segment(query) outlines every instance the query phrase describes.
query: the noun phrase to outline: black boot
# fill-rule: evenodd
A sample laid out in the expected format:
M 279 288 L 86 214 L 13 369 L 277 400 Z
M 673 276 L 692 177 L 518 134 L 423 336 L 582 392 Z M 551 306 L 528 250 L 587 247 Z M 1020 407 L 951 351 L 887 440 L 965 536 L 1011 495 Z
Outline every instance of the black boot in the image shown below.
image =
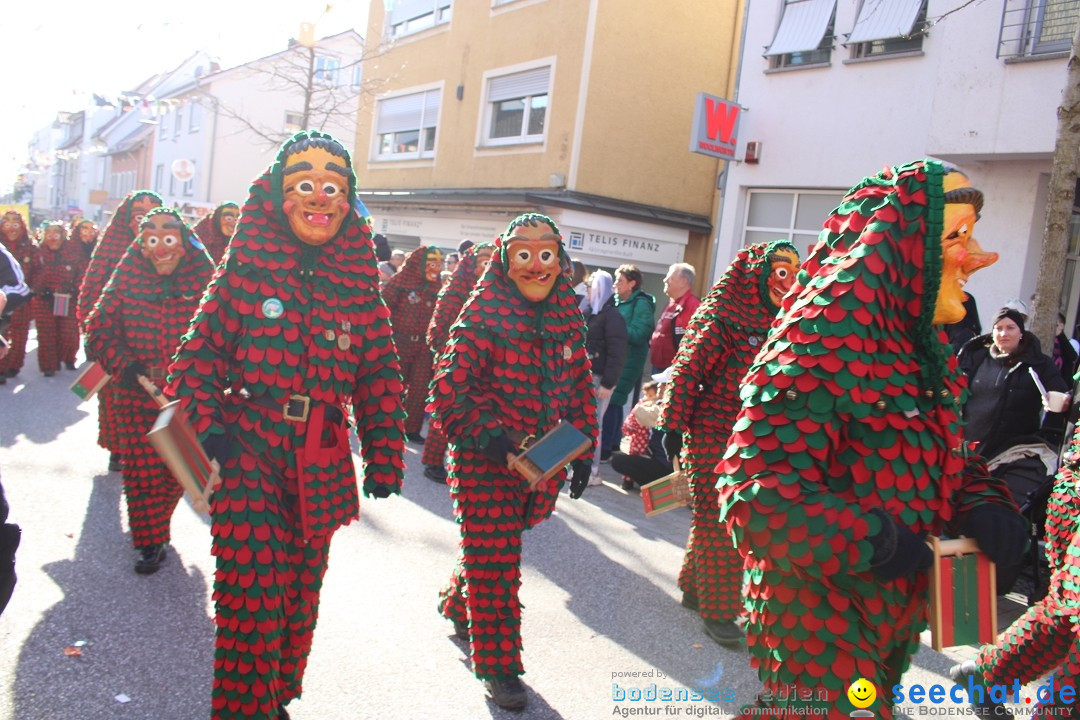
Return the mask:
M 490 678 L 484 679 L 483 683 L 495 704 L 505 709 L 520 710 L 526 706 L 527 699 L 524 687 L 517 675 L 501 675 Z
M 436 465 L 425 465 L 424 474 L 425 477 L 437 483 L 445 484 L 448 476 L 447 473 L 443 467 Z
M 118 472 L 122 470 L 122 466 L 120 454 L 117 452 L 110 452 L 108 467 L 109 472 Z
M 135 566 L 135 572 L 139 574 L 151 574 L 155 573 L 166 556 L 165 545 L 159 544 L 145 547 L 140 550 L 140 557 Z

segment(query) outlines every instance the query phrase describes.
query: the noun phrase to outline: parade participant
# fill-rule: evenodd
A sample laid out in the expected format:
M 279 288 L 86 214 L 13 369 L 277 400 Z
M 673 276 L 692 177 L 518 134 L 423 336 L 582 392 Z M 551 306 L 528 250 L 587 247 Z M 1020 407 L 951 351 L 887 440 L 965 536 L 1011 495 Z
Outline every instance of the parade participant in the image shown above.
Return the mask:
M 115 267 L 138 233 L 143 217 L 150 210 L 163 204 L 158 194 L 145 190 L 130 192 L 116 209 L 92 254 L 81 283 L 77 304 L 77 318 L 81 329 L 85 334 L 85 323 Z M 99 445 L 110 451 L 109 471 L 120 471 L 120 441 L 116 422 L 112 412 L 115 389 L 110 381 L 98 393 Z M 87 359 L 96 360 L 91 354 Z
M 767 340 L 747 374 L 742 391 L 743 404 L 718 472 L 722 519 L 746 562 L 747 645 L 763 686 L 758 712 L 846 718 L 853 708 L 843 691 L 862 676 L 879 689 L 897 685 L 926 625 L 928 569 L 933 562 L 925 534 L 966 534 L 998 564 L 1010 564 L 1025 549 L 1026 527 L 1003 483 L 990 477 L 983 460 L 969 453 L 963 438 L 959 404 L 965 385 L 940 325 L 963 318 L 963 287 L 971 273 L 996 261 L 997 254 L 982 252 L 972 234 L 983 200 L 964 175 L 930 159 L 886 169 L 856 185 L 826 221 L 818 243 L 801 268 Z M 891 700 L 886 696 L 874 710 L 883 718 L 892 718 Z
M 46 377 L 52 377 L 60 368 L 62 363 L 69 369 L 74 370 L 79 343 L 79 335 L 74 306 L 78 288 L 87 260 L 80 241 L 68 239 L 65 227 L 60 223 L 49 223 L 42 229 L 42 241 L 37 250 L 36 292 L 32 302 L 32 313 L 37 331 L 39 368 Z M 67 304 L 56 302 L 56 294 L 67 294 Z M 58 314 L 59 310 L 67 314 Z
M 365 496 L 380 498 L 399 493 L 404 471 L 402 385 L 387 309 L 380 299 L 370 219 L 355 199 L 356 179 L 347 150 L 329 134 L 303 130 L 284 143 L 272 165 L 253 183 L 223 265 L 219 266 L 169 370 L 169 392 L 180 400 L 207 452 L 220 467 L 220 483 L 211 499 L 216 641 L 212 718 L 287 718 L 284 705 L 301 694 L 332 534 L 359 516 L 359 497 L 348 432 L 348 410 L 359 438 Z
M 410 253 L 398 272 L 386 281 L 382 289 L 383 298 L 390 312 L 394 339 L 400 361 L 405 386 L 406 436 L 410 442 L 422 443 L 426 440 L 421 434 L 428 387 L 432 376 L 432 355 L 425 343 L 425 332 L 431 320 L 438 294 L 442 287 L 440 277 L 443 262 L 441 251 L 434 247 L 422 246 Z
M 482 243 L 478 245 L 472 245 L 464 251 L 449 284 L 439 292 L 425 338 L 436 364 L 449 336 L 450 327 L 455 320 L 477 281 L 486 269 L 494 248 L 493 243 Z M 422 455 L 425 477 L 440 483 L 445 483 L 448 477 L 443 463 L 447 447 L 446 436 L 437 428 L 430 426 Z
M 452 326 L 446 348 L 437 365 L 428 408 L 450 442 L 449 480 L 461 536 L 457 566 L 447 586 L 440 592 L 439 612 L 454 623 L 456 636 L 470 643 L 473 670 L 499 707 L 518 709 L 526 705 L 526 695 L 518 676 L 524 672 L 521 657 L 521 607 L 518 601 L 522 532 L 549 517 L 566 476 L 563 470 L 531 491 L 523 478 L 508 468 L 507 461 L 522 439 L 542 436 L 561 419 L 571 423 L 596 443 L 598 433 L 590 370 L 586 354 L 584 321 L 560 263 L 568 262 L 559 232 L 551 218 L 537 214 L 526 214 L 514 219 L 500 238 L 487 269 Z M 593 447 L 574 460 L 570 496 L 579 498 L 587 486 Z
M 679 458 L 691 487 L 691 527 L 678 584 L 683 593 L 682 605 L 699 612 L 707 635 L 721 645 L 738 645 L 744 638 L 742 627 L 735 622 L 741 614 L 743 561 L 720 521 L 714 467 L 720 461 L 735 418 L 742 405 L 739 394 L 742 379 L 763 344 L 783 297 L 793 284 L 799 261 L 795 247 L 787 240 L 755 244 L 742 249 L 693 314 L 675 359 L 658 427 L 665 432 L 664 445 L 669 459 Z
M 72 224 L 71 228 L 70 239 L 77 241 L 82 250 L 87 261 L 89 260 L 96 246 L 98 239 L 98 228 L 92 220 L 80 219 Z
M 138 574 L 153 574 L 164 559 L 170 538 L 171 519 L 183 490 L 146 438 L 160 411 L 159 404 L 140 383 L 141 376 L 159 387 L 164 386 L 165 370 L 188 327 L 214 267 L 207 253 L 194 242 L 190 231 L 177 211 L 158 207 L 145 214 L 138 238 L 121 259 L 86 322 L 87 349 L 117 379 L 114 410 L 119 429 L 124 489 L 133 545 L 139 555 L 134 568 Z
M 4 336 L 13 311 L 28 301 L 30 296 L 30 290 L 26 284 L 21 266 L 2 243 L 0 243 L 0 361 L 8 352 L 11 347 Z M 0 384 L 6 383 L 6 378 L 0 374 Z
M 235 202 L 227 201 L 219 204 L 212 213 L 202 218 L 194 227 L 194 231 L 198 239 L 205 247 L 214 263 L 218 265 L 223 257 L 229 241 L 233 234 L 240 214 L 239 206 Z
M 36 289 L 37 265 L 36 261 L 37 249 L 30 237 L 23 217 L 19 212 L 12 210 L 5 213 L 0 221 L 0 242 L 21 266 L 25 282 L 32 292 Z M 25 359 L 27 341 L 32 314 L 31 305 L 27 303 L 15 308 L 11 313 L 6 335 L 9 349 L 5 357 L 0 360 L 0 384 L 17 375 L 22 369 Z
M 687 325 L 701 301 L 691 291 L 695 276 L 694 267 L 686 263 L 676 263 L 671 265 L 664 279 L 664 291 L 669 300 L 656 323 L 649 344 L 649 357 L 655 374 L 666 370 L 674 360 Z

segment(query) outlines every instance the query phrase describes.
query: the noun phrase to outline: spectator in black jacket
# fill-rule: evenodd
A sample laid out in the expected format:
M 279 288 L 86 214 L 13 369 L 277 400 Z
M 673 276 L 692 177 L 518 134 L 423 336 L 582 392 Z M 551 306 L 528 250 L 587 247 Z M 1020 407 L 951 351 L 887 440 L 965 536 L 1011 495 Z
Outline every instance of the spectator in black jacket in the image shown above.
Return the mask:
M 613 391 L 619 380 L 626 358 L 628 339 L 626 323 L 615 305 L 612 275 L 605 271 L 599 270 L 591 274 L 589 285 L 589 306 L 585 315 L 587 324 L 587 351 L 592 364 L 593 384 L 597 398 L 597 422 L 599 426 L 606 411 Z M 591 485 L 601 484 L 599 472 L 601 445 L 598 441 L 592 469 Z
M 1059 313 L 1054 342 L 1052 360 L 1059 370 L 1067 385 L 1071 387 L 1073 383 L 1073 378 L 1077 368 L 1078 354 L 1071 341 L 1064 332 L 1066 320 L 1064 313 Z

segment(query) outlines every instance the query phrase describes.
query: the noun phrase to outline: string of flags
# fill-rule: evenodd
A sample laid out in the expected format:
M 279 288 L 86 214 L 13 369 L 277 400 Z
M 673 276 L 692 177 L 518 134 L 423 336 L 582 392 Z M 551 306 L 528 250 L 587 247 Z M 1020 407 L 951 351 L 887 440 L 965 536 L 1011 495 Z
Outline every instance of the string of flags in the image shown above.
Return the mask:
M 151 95 L 142 95 L 135 93 L 123 92 L 115 96 L 108 96 L 96 93 L 92 93 L 92 102 L 95 107 L 111 107 L 126 110 L 143 109 L 155 115 L 159 115 L 174 107 L 187 103 L 188 102 L 177 98 L 156 98 Z

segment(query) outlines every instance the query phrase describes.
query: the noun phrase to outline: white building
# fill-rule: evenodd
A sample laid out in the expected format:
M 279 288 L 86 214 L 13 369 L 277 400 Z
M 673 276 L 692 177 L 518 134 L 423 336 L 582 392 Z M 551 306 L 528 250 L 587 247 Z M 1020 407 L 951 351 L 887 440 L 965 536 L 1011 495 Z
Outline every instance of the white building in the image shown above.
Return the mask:
M 729 163 L 718 231 L 717 276 L 745 243 L 787 237 L 804 253 L 815 241 L 822 222 L 847 189 L 884 166 L 932 156 L 959 165 L 985 194 L 985 207 L 975 234 L 984 248 L 1001 254 L 997 264 L 974 275 L 966 289 L 976 297 L 984 329 L 997 308 L 1013 297 L 1029 304 L 1036 287 L 1050 170 L 1069 47 L 1080 12 L 1080 0 L 1007 0 L 973 3 L 962 0 L 754 0 L 749 3 L 736 100 L 744 108 L 736 157 L 743 160 L 749 142 L 758 162 Z M 1074 219 L 1062 304 L 1071 328 L 1077 322 L 1080 293 L 1080 225 Z

